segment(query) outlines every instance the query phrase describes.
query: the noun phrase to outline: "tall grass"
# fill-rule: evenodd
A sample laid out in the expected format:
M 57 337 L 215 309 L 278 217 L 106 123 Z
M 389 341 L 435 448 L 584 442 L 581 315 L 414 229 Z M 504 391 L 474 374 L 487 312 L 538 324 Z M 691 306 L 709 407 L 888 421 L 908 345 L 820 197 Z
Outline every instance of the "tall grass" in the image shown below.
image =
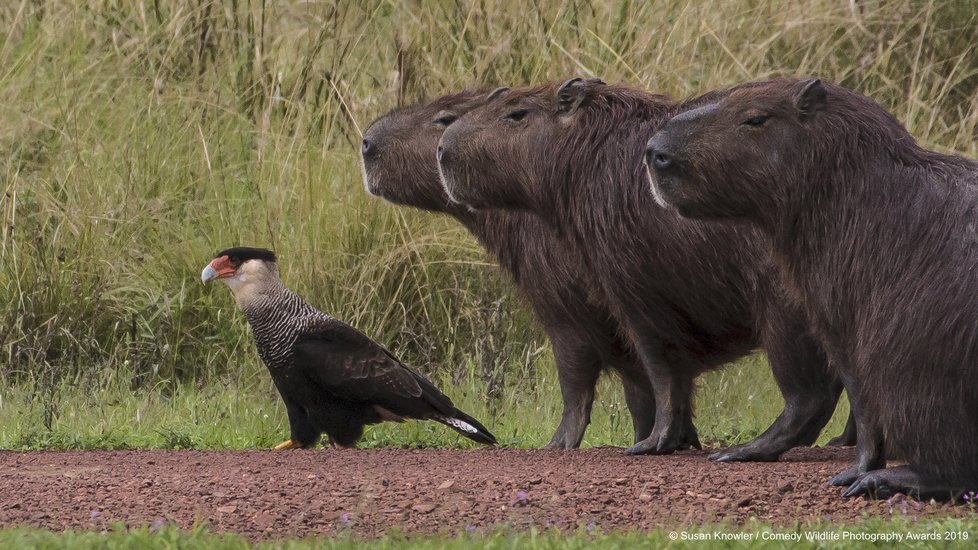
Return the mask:
M 518 394 L 556 393 L 544 339 L 507 283 L 463 230 L 438 217 L 387 205 L 363 193 L 356 156 L 360 133 L 371 119 L 394 106 L 468 86 L 525 83 L 591 74 L 681 97 L 741 81 L 780 75 L 820 75 L 876 97 L 930 147 L 975 155 L 978 73 L 974 39 L 978 8 L 970 2 L 805 0 L 787 3 L 734 0 L 722 2 L 556 0 L 551 2 L 464 1 L 268 2 L 256 0 L 21 1 L 0 4 L 0 356 L 0 379 L 31 412 L 31 424 L 53 428 L 62 416 L 63 396 L 82 388 L 96 397 L 128 391 L 170 395 L 182 385 L 228 387 L 270 396 L 271 389 L 227 291 L 198 284 L 198 273 L 216 250 L 236 243 L 273 247 L 280 253 L 285 282 L 321 307 L 389 345 L 417 368 L 449 384 L 479 392 L 478 402 L 503 416 Z M 709 377 L 703 407 L 739 402 L 727 390 L 746 396 L 759 381 L 771 387 L 763 368 L 741 368 Z M 721 410 L 716 415 L 718 435 L 735 438 L 764 427 L 728 428 Z M 776 393 L 767 390 L 759 411 L 778 409 Z

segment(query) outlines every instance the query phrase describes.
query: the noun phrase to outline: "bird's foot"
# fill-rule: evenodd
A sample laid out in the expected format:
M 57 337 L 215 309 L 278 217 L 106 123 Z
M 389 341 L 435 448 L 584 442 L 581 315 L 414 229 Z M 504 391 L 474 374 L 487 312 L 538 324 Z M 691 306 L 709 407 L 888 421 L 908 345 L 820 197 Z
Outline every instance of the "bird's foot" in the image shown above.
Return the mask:
M 273 450 L 282 450 L 299 449 L 303 448 L 303 445 L 291 439 L 289 439 L 275 446 Z

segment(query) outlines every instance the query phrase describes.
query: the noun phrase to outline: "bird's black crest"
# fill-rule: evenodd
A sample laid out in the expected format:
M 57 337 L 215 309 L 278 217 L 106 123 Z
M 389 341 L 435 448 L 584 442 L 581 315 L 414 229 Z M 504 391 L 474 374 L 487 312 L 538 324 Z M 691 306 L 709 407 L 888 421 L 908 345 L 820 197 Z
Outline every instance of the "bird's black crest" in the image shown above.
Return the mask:
M 233 259 L 237 259 L 239 262 L 243 262 L 254 259 L 271 262 L 276 262 L 277 260 L 275 253 L 269 249 L 246 247 L 233 247 L 221 251 L 216 254 L 215 258 L 227 256 Z

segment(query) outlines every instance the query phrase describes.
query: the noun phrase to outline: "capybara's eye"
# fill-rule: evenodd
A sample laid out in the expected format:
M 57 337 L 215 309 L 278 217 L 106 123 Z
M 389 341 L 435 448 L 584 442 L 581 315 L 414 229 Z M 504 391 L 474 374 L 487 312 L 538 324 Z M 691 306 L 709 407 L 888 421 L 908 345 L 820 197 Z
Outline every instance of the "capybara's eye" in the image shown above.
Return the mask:
M 742 122 L 743 125 L 758 127 L 762 126 L 770 117 L 770 115 L 759 115 L 750 118 Z
M 528 113 L 528 109 L 518 109 L 508 113 L 505 117 L 506 119 L 514 121 L 521 121 L 526 117 Z
M 453 114 L 445 114 L 434 120 L 434 123 L 444 126 L 447 126 L 454 122 L 457 118 L 457 116 Z

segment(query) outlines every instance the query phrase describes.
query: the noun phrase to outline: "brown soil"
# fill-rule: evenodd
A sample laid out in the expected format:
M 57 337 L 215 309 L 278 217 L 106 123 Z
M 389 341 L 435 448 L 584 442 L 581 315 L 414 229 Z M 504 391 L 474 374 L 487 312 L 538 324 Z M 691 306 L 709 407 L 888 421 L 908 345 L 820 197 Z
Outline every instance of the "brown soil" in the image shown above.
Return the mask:
M 555 526 L 570 529 L 593 524 L 605 531 L 622 528 L 650 529 L 718 522 L 740 524 L 753 517 L 776 524 L 825 519 L 850 522 L 866 517 L 916 516 L 972 516 L 968 507 L 909 502 L 880 502 L 841 498 L 840 489 L 827 486 L 825 480 L 845 467 L 853 455 L 852 449 L 795 449 L 778 462 L 717 464 L 707 460 L 705 450 L 658 457 L 630 457 L 617 447 L 576 451 L 512 450 L 428 450 L 190 451 L 58 452 L 0 452 L 0 526 L 27 525 L 56 529 L 105 529 L 118 522 L 141 526 L 166 521 L 186 528 L 202 522 L 216 530 L 237 532 L 252 538 L 348 532 L 364 536 L 380 535 L 393 526 L 405 532 L 448 533 L 506 525 L 518 528 Z

